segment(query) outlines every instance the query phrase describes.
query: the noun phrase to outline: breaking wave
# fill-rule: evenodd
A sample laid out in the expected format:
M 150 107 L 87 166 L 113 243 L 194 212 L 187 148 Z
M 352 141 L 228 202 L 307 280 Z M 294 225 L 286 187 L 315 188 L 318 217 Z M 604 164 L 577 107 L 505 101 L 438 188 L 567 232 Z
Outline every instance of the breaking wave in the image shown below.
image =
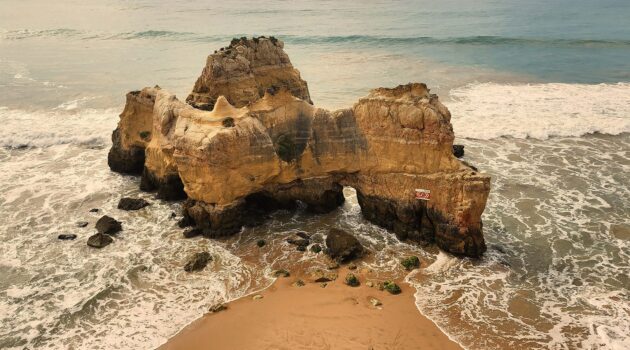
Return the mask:
M 0 128 L 0 147 L 11 149 L 36 148 L 67 144 L 76 144 L 91 147 L 103 147 L 109 143 L 109 137 L 118 120 L 118 111 L 114 109 L 78 109 L 81 103 L 86 102 L 85 98 L 62 103 L 52 111 L 27 111 L 0 107 L 0 124 L 4 127 Z
M 333 44 L 339 43 L 386 44 L 441 44 L 464 45 L 487 45 L 492 46 L 501 45 L 536 46 L 603 48 L 630 48 L 630 40 L 600 39 L 591 39 L 537 38 L 490 36 L 433 37 L 429 36 L 396 37 L 392 36 L 357 35 L 310 36 L 294 35 L 285 35 L 279 36 L 286 42 L 296 44 L 320 44 L 324 43 Z M 123 32 L 98 32 L 86 31 L 68 28 L 56 28 L 58 29 L 37 30 L 23 29 L 0 32 L 0 39 L 9 40 L 20 40 L 34 38 L 54 37 L 87 40 L 91 39 L 106 40 L 154 39 L 202 42 L 229 41 L 232 37 L 251 36 L 256 33 L 243 33 L 232 35 L 208 35 L 201 33 L 164 30 L 154 30 Z
M 453 116 L 452 123 L 457 137 L 476 139 L 488 139 L 503 137 L 546 139 L 550 137 L 575 137 L 595 133 L 615 135 L 630 132 L 630 83 L 625 83 L 592 85 L 555 83 L 517 85 L 492 83 L 470 84 L 450 91 L 450 100 L 447 104 Z

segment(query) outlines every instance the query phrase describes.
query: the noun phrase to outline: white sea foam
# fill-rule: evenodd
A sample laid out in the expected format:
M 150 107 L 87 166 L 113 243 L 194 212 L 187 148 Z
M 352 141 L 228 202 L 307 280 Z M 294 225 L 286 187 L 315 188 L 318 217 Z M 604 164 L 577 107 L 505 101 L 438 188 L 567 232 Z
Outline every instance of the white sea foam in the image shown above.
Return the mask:
M 79 144 L 91 146 L 102 146 L 108 143 L 110 135 L 118 120 L 118 110 L 112 109 L 105 109 L 101 110 L 93 109 L 79 110 L 78 107 L 88 99 L 80 99 L 63 103 L 56 109 L 52 111 L 28 111 L 4 108 L 0 108 L 0 133 L 0 147 L 9 148 L 42 147 L 64 144 Z
M 529 138 L 545 139 L 556 136 L 580 136 L 593 133 L 599 133 L 615 135 L 630 131 L 630 83 L 588 85 L 584 84 L 567 84 L 559 83 L 516 85 L 490 83 L 470 84 L 450 91 L 451 100 L 447 104 L 453 116 L 452 121 L 455 133 L 460 138 L 489 139 L 505 136 L 520 138 Z

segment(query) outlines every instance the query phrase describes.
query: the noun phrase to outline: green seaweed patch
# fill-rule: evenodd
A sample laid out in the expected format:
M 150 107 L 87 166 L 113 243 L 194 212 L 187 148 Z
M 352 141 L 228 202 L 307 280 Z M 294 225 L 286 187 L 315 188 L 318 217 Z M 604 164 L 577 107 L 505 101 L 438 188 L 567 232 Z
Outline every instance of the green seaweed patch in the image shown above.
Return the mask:
M 140 133 L 139 131 L 139 136 L 144 140 L 148 140 L 150 138 L 151 134 L 151 132 L 147 131 L 141 131 Z
M 388 291 L 389 293 L 394 295 L 402 293 L 400 288 L 395 282 L 391 281 L 384 281 L 382 285 L 382 289 Z
M 406 270 L 410 271 L 412 270 L 420 267 L 420 261 L 418 257 L 416 256 L 410 256 L 401 260 L 401 264 L 405 267 Z
M 296 146 L 294 141 L 292 137 L 288 134 L 284 134 L 279 136 L 276 140 L 276 146 L 277 144 L 276 152 L 280 159 L 286 162 L 290 162 L 297 158 L 296 151 Z

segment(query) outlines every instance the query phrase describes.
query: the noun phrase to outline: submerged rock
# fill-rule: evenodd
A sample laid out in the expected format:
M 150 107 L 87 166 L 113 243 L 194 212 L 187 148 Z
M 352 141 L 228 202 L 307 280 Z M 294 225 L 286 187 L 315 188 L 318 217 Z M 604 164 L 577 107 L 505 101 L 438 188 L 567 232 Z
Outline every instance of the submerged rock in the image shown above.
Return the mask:
M 320 253 L 322 250 L 321 245 L 319 244 L 315 244 L 311 246 L 310 251 L 316 254 Z
M 203 269 L 207 266 L 208 262 L 212 260 L 210 253 L 206 252 L 199 252 L 192 255 L 188 260 L 184 267 L 185 272 L 189 272 L 198 271 Z
M 395 232 L 399 239 L 434 244 L 454 254 L 479 257 L 486 249 L 482 233 L 481 217 L 490 189 L 490 178 L 465 164 L 453 155 L 454 136 L 449 111 L 425 84 L 415 83 L 373 90 L 349 108 L 331 111 L 312 106 L 307 86 L 284 52 L 282 41 L 262 38 L 235 40 L 227 49 L 208 56 L 204 69 L 185 103 L 158 87 L 130 93 L 119 123 L 112 137 L 114 143 L 110 153 L 110 166 L 114 171 L 142 173 L 141 189 L 158 191 L 158 197 L 168 199 L 188 199 L 183 206 L 185 218 L 208 232 L 208 237 L 221 237 L 239 232 L 243 226 L 260 224 L 272 210 L 294 210 L 299 200 L 310 212 L 323 213 L 337 209 L 344 201 L 343 186 L 355 187 L 363 216 L 369 221 Z
M 228 307 L 226 304 L 222 303 L 220 303 L 210 306 L 209 311 L 211 313 L 216 313 L 222 311 L 224 311 L 228 309 Z
M 122 210 L 131 211 L 138 210 L 150 205 L 150 203 L 143 199 L 139 198 L 132 198 L 125 197 L 121 198 L 117 206 L 117 208 Z
M 290 272 L 286 270 L 282 269 L 280 269 L 272 272 L 272 275 L 277 278 L 280 277 L 285 277 L 285 278 L 290 276 Z
M 76 226 L 80 228 L 83 228 L 88 226 L 90 224 L 86 221 L 80 221 L 76 223 Z
M 362 256 L 364 252 L 364 249 L 360 242 L 352 235 L 342 230 L 334 228 L 331 228 L 326 239 L 327 253 L 331 258 L 338 260 L 341 262 L 346 262 Z
M 261 248 L 266 245 L 266 241 L 262 239 L 261 239 L 259 240 L 258 240 L 256 244 L 257 244 L 257 246 Z
M 59 236 L 58 234 L 58 239 L 61 240 L 73 240 L 77 238 L 77 235 L 75 234 L 60 234 Z
M 104 215 L 97 221 L 95 226 L 97 231 L 101 234 L 114 235 L 122 230 L 122 224 L 118 221 L 111 217 Z
M 87 245 L 96 248 L 102 248 L 112 243 L 114 241 L 113 240 L 109 235 L 105 234 L 98 233 L 89 237 L 87 241 Z

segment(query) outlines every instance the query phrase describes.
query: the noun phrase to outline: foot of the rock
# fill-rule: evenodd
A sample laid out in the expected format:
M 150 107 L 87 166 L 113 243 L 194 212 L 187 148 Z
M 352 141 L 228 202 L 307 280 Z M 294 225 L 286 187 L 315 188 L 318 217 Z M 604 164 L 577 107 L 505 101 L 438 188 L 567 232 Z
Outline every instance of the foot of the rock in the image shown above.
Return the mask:
M 145 161 L 145 149 L 138 147 L 132 147 L 128 150 L 121 148 L 120 131 L 117 127 L 112 134 L 113 145 L 108 154 L 108 164 L 111 170 L 121 173 L 134 174 L 141 174 L 143 170 Z
M 144 191 L 151 192 L 157 190 L 157 198 L 167 200 L 182 200 L 188 198 L 184 190 L 184 186 L 179 176 L 176 174 L 167 175 L 162 178 L 157 177 L 145 167 L 142 173 L 140 189 Z

